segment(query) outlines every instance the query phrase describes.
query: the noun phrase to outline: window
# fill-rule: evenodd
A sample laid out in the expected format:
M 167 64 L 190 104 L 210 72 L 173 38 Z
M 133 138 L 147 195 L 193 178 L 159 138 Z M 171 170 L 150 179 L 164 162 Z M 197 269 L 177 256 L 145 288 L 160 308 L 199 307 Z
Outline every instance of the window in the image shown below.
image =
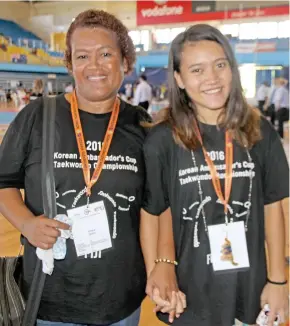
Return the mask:
M 257 39 L 258 35 L 258 23 L 242 23 L 244 24 L 240 24 L 239 37 L 240 39 L 249 40 L 253 39 Z
M 156 29 L 154 33 L 156 43 L 159 44 L 167 44 L 171 42 L 170 37 L 170 30 L 169 28 L 167 29 Z
M 174 41 L 172 40 L 176 38 L 175 37 L 186 30 L 186 28 L 184 27 L 180 27 L 182 28 L 172 28 L 170 34 L 170 41 Z
M 149 30 L 141 30 L 141 44 L 143 45 L 143 49 L 144 51 L 148 51 L 149 49 L 149 41 L 150 37 L 149 34 Z
M 256 65 L 254 64 L 244 64 L 239 67 L 241 82 L 244 94 L 247 99 L 250 98 L 254 98 L 256 90 L 256 68 L 255 70 Z
M 172 42 L 175 37 L 186 30 L 186 28 L 184 27 L 179 27 L 170 29 L 169 28 L 165 29 L 156 29 L 154 32 L 155 42 L 158 44 L 168 44 Z
M 131 38 L 135 46 L 139 45 L 143 45 L 143 49 L 144 51 L 148 51 L 149 47 L 149 30 L 142 30 L 140 31 L 137 30 L 133 31 L 129 31 L 129 35 Z M 140 47 L 139 50 L 137 51 L 140 51 Z
M 129 36 L 130 36 L 132 40 L 134 45 L 139 45 L 141 40 L 141 38 L 140 31 L 129 31 Z
M 290 20 L 285 20 L 287 21 L 282 21 L 278 23 L 278 37 L 281 38 L 286 38 L 290 37 Z
M 237 24 L 229 24 L 227 25 L 222 25 L 220 29 L 223 34 L 226 35 L 231 35 L 233 37 L 238 37 L 239 35 L 239 25 Z
M 260 22 L 262 23 L 258 23 L 258 38 L 261 39 L 266 39 L 277 38 L 278 32 L 278 23 L 276 22 Z

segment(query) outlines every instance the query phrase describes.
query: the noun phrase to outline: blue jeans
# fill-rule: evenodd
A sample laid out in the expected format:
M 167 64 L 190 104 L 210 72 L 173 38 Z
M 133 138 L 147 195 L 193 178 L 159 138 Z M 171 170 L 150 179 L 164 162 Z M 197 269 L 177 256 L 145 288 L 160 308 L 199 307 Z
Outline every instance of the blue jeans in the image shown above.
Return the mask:
M 126 318 L 118 322 L 108 325 L 105 326 L 138 326 L 140 318 L 141 308 L 139 308 L 129 316 Z M 76 324 L 70 323 L 54 322 L 39 320 L 37 320 L 37 326 L 104 326 L 106 325 L 92 325 Z

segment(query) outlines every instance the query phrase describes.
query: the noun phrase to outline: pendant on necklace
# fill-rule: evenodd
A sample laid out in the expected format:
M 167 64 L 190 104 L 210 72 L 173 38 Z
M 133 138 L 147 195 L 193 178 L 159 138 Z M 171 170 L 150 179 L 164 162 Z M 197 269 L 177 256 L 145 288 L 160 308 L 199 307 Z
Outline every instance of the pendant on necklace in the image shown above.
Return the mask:
M 221 253 L 222 253 L 221 260 L 224 261 L 228 261 L 232 263 L 232 265 L 236 266 L 239 264 L 234 261 L 234 255 L 233 257 L 231 242 L 227 239 L 229 238 L 225 238 L 225 242 L 223 243 Z

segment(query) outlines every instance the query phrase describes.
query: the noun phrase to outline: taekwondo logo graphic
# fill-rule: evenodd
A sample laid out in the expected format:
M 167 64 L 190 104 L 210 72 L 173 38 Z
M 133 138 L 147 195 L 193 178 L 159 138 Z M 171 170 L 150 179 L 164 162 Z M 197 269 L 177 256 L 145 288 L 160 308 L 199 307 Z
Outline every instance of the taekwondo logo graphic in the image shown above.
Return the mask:
M 108 205 L 110 205 L 113 210 L 112 219 L 113 227 L 111 231 L 111 235 L 113 240 L 117 238 L 118 234 L 118 218 L 121 218 L 122 212 L 126 212 L 130 211 L 131 205 L 136 200 L 136 196 L 126 196 L 125 194 L 117 193 L 111 195 L 103 191 L 99 191 L 98 195 L 99 195 L 101 200 L 103 200 Z M 57 192 L 56 193 L 57 206 L 61 208 L 66 212 L 66 210 L 77 207 L 80 199 L 86 197 L 86 186 L 80 191 L 74 190 L 69 190 L 61 194 Z M 101 258 L 102 253 L 100 251 L 90 255 L 86 255 L 85 258 Z M 60 203 L 64 197 L 68 197 L 66 202 L 70 202 L 69 203 L 68 207 Z M 87 216 L 93 212 L 88 208 L 84 212 Z M 103 210 L 106 208 L 96 208 Z

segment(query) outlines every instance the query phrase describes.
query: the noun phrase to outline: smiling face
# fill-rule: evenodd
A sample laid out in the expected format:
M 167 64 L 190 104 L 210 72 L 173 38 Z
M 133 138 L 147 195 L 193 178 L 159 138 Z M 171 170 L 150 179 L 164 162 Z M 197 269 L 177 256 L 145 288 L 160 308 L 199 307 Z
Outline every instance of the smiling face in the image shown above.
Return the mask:
M 77 91 L 82 97 L 91 102 L 101 102 L 116 96 L 124 77 L 124 71 L 127 72 L 127 64 L 125 59 L 123 59 L 121 53 L 116 34 L 111 31 L 101 27 L 97 28 L 77 28 L 73 33 L 71 38 L 72 60 L 72 73 L 75 80 Z
M 177 83 L 180 88 L 185 89 L 187 94 L 195 105 L 199 114 L 202 116 L 208 114 L 213 114 L 212 110 L 219 112 L 224 109 L 231 90 L 232 74 L 231 68 L 223 49 L 219 44 L 213 41 L 203 40 L 192 43 L 186 43 L 181 54 L 180 68 L 180 72 L 175 72 L 175 78 Z

